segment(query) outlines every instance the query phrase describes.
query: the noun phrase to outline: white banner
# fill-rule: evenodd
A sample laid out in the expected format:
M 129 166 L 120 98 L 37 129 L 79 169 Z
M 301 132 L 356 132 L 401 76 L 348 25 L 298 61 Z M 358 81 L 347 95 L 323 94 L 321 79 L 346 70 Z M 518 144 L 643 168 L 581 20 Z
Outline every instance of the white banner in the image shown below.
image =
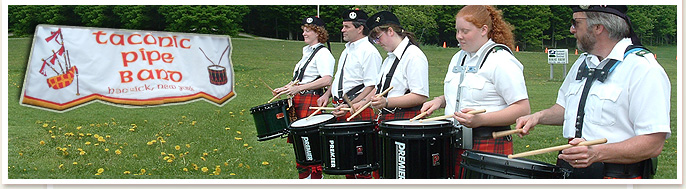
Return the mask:
M 158 105 L 204 99 L 221 106 L 235 95 L 234 88 L 234 75 L 231 59 L 232 44 L 228 36 L 146 31 L 47 25 L 37 25 L 24 81 L 21 104 L 53 110 L 62 111 L 96 100 L 122 105 L 143 106 Z

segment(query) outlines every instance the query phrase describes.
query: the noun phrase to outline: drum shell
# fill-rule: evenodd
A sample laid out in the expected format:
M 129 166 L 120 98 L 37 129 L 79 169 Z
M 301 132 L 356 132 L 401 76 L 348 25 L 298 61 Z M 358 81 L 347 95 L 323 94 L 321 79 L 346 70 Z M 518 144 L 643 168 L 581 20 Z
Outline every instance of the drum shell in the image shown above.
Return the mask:
M 543 162 L 521 158 L 509 159 L 506 155 L 469 150 L 467 150 L 462 154 L 462 161 L 460 166 L 466 171 L 461 178 L 466 179 L 564 179 L 569 177 L 571 171 L 567 169 Z
M 331 115 L 331 118 L 321 123 L 313 124 L 301 127 L 293 127 L 289 124 L 288 131 L 289 129 L 289 134 L 293 139 L 293 143 L 294 151 L 297 163 L 304 165 L 313 165 L 322 163 L 322 159 L 321 138 L 319 132 L 319 127 L 329 123 L 333 123 L 335 121 L 335 117 L 330 114 L 320 114 L 315 116 Z
M 438 125 L 414 126 L 408 126 L 388 125 L 389 121 L 381 122 L 379 136 L 380 136 L 381 160 L 380 172 L 381 178 L 392 179 L 398 178 L 419 179 L 452 178 L 453 156 L 453 141 L 456 131 L 451 122 L 445 121 Z
M 226 68 L 222 66 L 216 65 L 210 65 L 212 66 L 208 66 L 208 72 L 210 80 L 210 83 L 216 85 L 223 85 L 227 83 L 228 81 L 227 77 Z
M 257 132 L 258 141 L 263 141 L 272 139 L 281 136 L 287 132 L 287 128 L 295 119 L 295 109 L 290 107 L 293 105 L 291 99 L 284 99 L 278 101 L 254 107 L 250 109 L 250 112 L 253 116 Z
M 379 165 L 378 140 L 378 132 L 375 127 L 375 122 L 353 122 L 347 123 L 328 124 L 320 128 L 321 142 L 322 144 L 323 172 L 327 174 L 336 175 L 352 174 L 364 172 L 370 172 L 378 169 Z

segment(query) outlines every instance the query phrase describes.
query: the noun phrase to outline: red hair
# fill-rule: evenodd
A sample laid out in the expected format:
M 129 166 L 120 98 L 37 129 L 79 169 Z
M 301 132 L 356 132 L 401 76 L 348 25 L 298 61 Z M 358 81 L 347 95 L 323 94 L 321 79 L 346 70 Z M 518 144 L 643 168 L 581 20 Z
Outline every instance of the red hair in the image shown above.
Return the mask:
M 507 46 L 512 49 L 514 48 L 514 35 L 511 31 L 515 28 L 505 21 L 502 16 L 502 11 L 498 10 L 492 6 L 484 5 L 469 5 L 464 7 L 457 13 L 456 18 L 461 17 L 467 21 L 473 24 L 478 28 L 484 25 L 488 26 L 489 30 L 488 33 L 488 37 L 497 43 L 503 44 Z

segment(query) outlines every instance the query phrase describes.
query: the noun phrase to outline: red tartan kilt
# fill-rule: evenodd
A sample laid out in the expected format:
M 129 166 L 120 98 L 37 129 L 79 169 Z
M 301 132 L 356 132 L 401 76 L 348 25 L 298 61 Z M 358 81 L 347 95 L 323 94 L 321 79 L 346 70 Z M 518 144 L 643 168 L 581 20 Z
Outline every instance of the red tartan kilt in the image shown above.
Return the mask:
M 486 139 L 482 140 L 476 139 L 474 141 L 472 150 L 495 153 L 500 154 L 507 154 L 505 155 L 513 154 L 513 145 L 511 137 L 502 137 L 495 139 Z M 454 176 L 455 179 L 460 179 L 465 170 L 462 167 L 461 169 L 462 153 L 467 150 L 463 149 L 455 149 L 456 153 L 455 154 L 456 159 L 454 171 L 455 175 Z
M 294 108 L 295 107 L 296 116 L 298 119 L 307 117 L 311 114 L 315 112 L 317 110 L 312 109 L 312 110 L 308 108 L 311 107 L 318 107 L 317 100 L 320 96 L 321 95 L 309 94 L 298 94 L 293 97 Z
M 417 115 L 421 113 L 421 111 L 419 110 L 411 110 L 407 111 L 397 111 L 396 113 L 392 114 L 382 114 L 377 120 L 380 125 L 381 121 L 399 119 L 411 119 L 415 117 Z
M 373 116 L 375 116 L 374 112 L 372 108 L 366 108 L 359 114 L 354 117 L 351 121 L 372 121 L 376 118 Z M 349 117 L 353 114 L 349 112 L 344 116 L 338 117 L 337 118 L 337 122 L 348 122 L 347 119 Z

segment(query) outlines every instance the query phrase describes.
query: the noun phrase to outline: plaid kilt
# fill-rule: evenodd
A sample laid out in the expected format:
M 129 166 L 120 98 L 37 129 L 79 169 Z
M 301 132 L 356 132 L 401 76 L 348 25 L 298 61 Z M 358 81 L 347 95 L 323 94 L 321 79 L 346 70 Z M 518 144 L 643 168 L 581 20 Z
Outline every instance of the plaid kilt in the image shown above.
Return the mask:
M 495 153 L 500 154 L 507 154 L 505 155 L 513 154 L 513 145 L 511 136 L 508 136 L 495 139 L 473 139 L 473 146 L 472 150 Z M 462 153 L 467 150 L 463 149 L 459 149 L 455 148 L 456 154 L 455 152 L 456 159 L 454 171 L 454 179 L 460 179 L 466 170 L 462 168 L 461 169 Z
M 402 109 L 399 111 L 394 111 L 396 112 L 392 114 L 390 113 L 381 113 L 381 114 L 377 120 L 378 124 L 382 123 L 381 122 L 381 121 L 397 119 L 411 119 L 417 115 L 421 113 L 422 112 L 418 109 L 416 110 Z M 384 112 L 386 111 L 381 111 Z
M 323 177 L 322 172 L 322 168 L 321 164 L 311 165 L 302 165 L 298 163 L 296 163 L 296 168 L 298 171 L 299 179 L 322 179 Z
M 310 94 L 296 94 L 293 98 L 293 105 L 295 109 L 297 119 L 305 118 L 316 111 L 317 110 L 312 110 L 308 108 L 311 107 L 318 107 L 317 100 L 321 95 L 319 95 L 308 93 Z

